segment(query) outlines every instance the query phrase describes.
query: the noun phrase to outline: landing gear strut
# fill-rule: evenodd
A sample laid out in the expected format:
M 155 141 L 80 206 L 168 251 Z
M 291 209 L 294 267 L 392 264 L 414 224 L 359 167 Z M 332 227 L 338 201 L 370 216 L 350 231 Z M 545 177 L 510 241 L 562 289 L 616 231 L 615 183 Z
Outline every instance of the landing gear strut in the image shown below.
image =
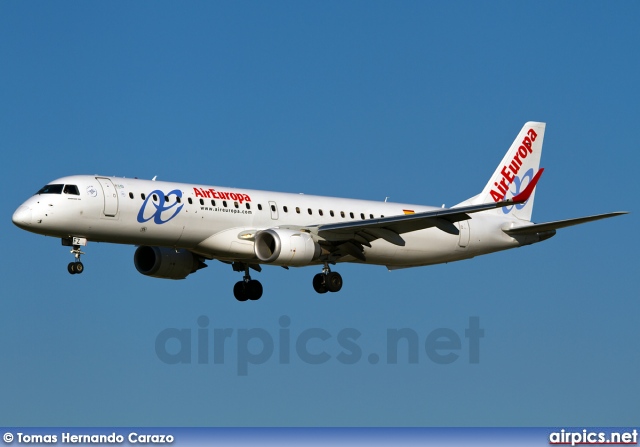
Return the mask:
M 73 249 L 71 251 L 72 254 L 74 254 L 76 261 L 68 264 L 68 272 L 71 274 L 81 274 L 84 270 L 84 266 L 80 260 L 80 256 L 85 253 L 80 250 L 80 245 L 73 245 Z
M 343 283 L 341 275 L 337 272 L 332 272 L 329 267 L 327 262 L 325 262 L 322 273 L 316 274 L 313 279 L 313 287 L 316 292 L 322 294 L 328 292 L 337 292 L 341 290 Z
M 233 290 L 235 298 L 239 301 L 256 300 L 260 299 L 263 293 L 263 289 L 262 285 L 259 281 L 251 279 L 249 272 L 249 265 L 242 263 L 234 263 L 232 264 L 234 271 L 244 271 L 244 276 L 242 281 L 238 281 L 234 286 Z

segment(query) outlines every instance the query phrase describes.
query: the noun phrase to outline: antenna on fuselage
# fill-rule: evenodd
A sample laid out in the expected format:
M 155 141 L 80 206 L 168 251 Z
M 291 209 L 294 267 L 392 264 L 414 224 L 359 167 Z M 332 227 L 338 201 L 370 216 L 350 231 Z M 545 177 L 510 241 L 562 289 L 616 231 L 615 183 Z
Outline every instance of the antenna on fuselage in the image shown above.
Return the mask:
M 387 196 L 386 196 L 384 201 L 386 204 L 387 200 L 391 197 Z
M 152 181 L 156 181 L 157 175 L 153 177 L 152 180 Z

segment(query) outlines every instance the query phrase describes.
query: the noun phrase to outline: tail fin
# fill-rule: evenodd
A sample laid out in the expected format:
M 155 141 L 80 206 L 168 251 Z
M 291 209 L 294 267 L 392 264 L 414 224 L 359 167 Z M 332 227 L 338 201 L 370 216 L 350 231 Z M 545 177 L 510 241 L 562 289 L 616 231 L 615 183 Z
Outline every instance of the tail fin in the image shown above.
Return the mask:
M 523 191 L 539 170 L 540 159 L 546 124 L 538 122 L 527 122 L 521 130 L 481 193 L 465 202 L 467 204 L 478 204 L 494 201 L 496 202 L 513 197 Z M 494 212 L 506 215 L 511 215 L 521 220 L 530 221 L 533 208 L 535 190 L 527 202 L 508 207 L 498 208 Z

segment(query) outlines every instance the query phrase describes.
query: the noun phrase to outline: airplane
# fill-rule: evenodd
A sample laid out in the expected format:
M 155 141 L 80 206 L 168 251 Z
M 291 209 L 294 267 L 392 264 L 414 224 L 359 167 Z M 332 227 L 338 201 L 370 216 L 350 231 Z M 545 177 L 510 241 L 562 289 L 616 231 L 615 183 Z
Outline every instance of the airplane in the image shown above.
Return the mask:
M 192 184 L 90 175 L 77 175 L 60 178 L 47 184 L 17 208 L 12 217 L 14 225 L 30 232 L 60 238 L 63 246 L 70 246 L 75 259 L 66 269 L 72 274 L 82 274 L 81 249 L 90 241 L 135 245 L 134 264 L 140 274 L 158 278 L 180 280 L 207 266 L 206 260 L 218 260 L 231 265 L 234 271 L 245 273 L 232 289 L 238 301 L 259 300 L 264 292 L 261 283 L 251 278 L 250 269 L 260 272 L 263 265 L 288 267 L 322 266 L 322 271 L 313 277 L 312 286 L 317 293 L 338 292 L 344 284 L 341 275 L 329 267 L 340 263 L 351 262 L 386 266 L 390 270 L 452 262 L 544 241 L 555 235 L 558 229 L 627 213 L 616 212 L 542 223 L 531 222 L 536 185 L 544 169 L 539 167 L 546 123 L 526 122 L 481 193 L 450 208 L 398 203 L 371 201 Z

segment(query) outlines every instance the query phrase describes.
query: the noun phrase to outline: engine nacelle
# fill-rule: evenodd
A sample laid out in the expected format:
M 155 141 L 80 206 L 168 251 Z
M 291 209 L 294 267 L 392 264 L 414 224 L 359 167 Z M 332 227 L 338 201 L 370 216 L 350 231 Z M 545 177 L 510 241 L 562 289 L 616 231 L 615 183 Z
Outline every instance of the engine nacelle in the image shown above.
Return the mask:
M 320 245 L 314 241 L 308 233 L 284 229 L 268 229 L 257 233 L 255 237 L 255 253 L 257 258 L 262 262 L 285 266 L 303 266 L 320 257 L 322 251 Z
M 201 259 L 189 251 L 182 249 L 177 250 L 163 247 L 139 246 L 134 255 L 134 263 L 136 268 L 141 274 L 158 278 L 171 279 L 183 279 L 197 270 L 208 266 Z

